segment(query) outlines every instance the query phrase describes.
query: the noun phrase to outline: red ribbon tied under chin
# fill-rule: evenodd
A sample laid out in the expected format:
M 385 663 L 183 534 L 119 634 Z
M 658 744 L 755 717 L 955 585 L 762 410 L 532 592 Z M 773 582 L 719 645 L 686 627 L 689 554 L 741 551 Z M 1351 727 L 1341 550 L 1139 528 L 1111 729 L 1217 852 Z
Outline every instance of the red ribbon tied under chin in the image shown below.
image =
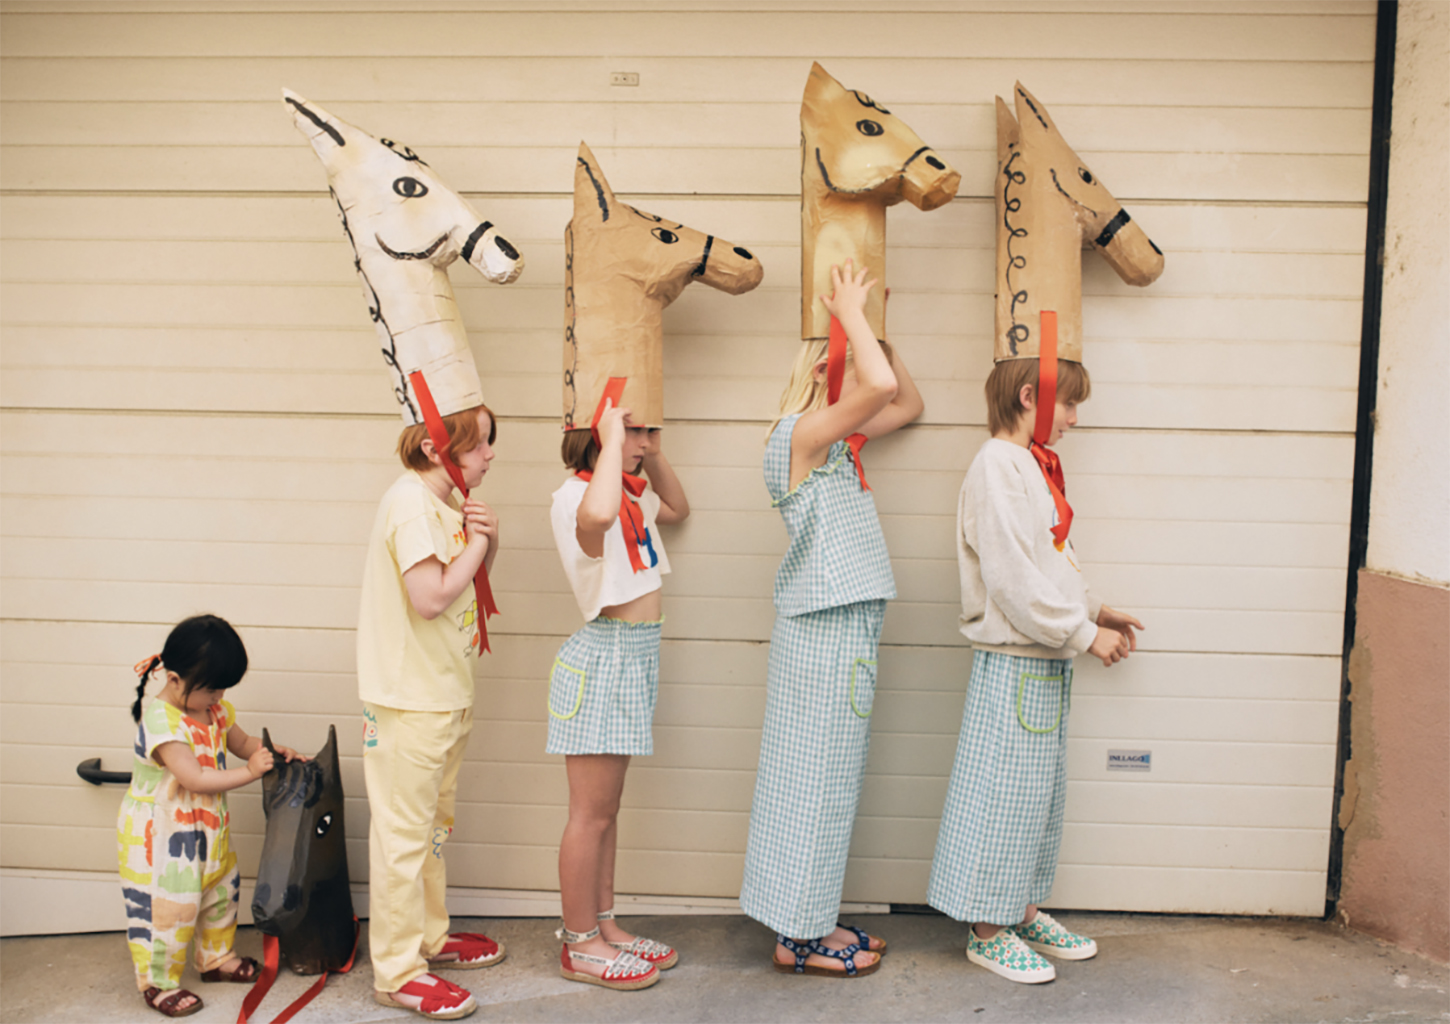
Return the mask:
M 642 495 L 646 485 L 646 479 L 622 471 L 621 476 L 622 487 L 619 519 L 626 536 L 626 549 L 633 572 L 637 573 L 658 564 L 658 557 L 654 550 L 641 508 L 631 495 L 636 499 Z M 628 378 L 610 377 L 591 422 L 591 430 L 597 448 L 603 449 L 599 438 L 598 425 L 608 401 L 617 408 Z M 592 471 L 580 470 L 575 475 L 588 483 L 593 477 Z M 642 551 L 648 551 L 651 560 L 646 564 L 642 555 Z
M 828 405 L 834 405 L 839 399 L 843 381 L 847 346 L 846 332 L 834 314 L 830 321 L 827 367 L 827 389 Z M 845 439 L 854 456 L 856 468 L 862 489 L 868 491 L 872 490 L 865 477 L 860 453 L 869 438 L 858 432 L 850 435 Z
M 430 439 L 451 481 L 466 499 L 469 493 L 460 470 L 449 455 L 448 448 L 450 439 L 422 372 L 414 371 L 408 376 L 419 405 Z M 473 576 L 477 610 L 476 616 L 478 629 L 477 640 L 480 652 L 491 651 L 486 630 L 486 617 L 499 614 L 483 562 Z
M 1051 528 L 1057 550 L 1062 550 L 1066 542 L 1073 516 L 1073 512 L 1065 497 L 1065 482 L 1060 457 L 1048 447 L 1054 423 L 1057 388 L 1057 316 L 1055 311 L 1043 310 L 1041 314 L 1039 378 L 1033 436 L 1029 450 L 1038 463 L 1050 490 L 1058 515 L 1058 524 Z

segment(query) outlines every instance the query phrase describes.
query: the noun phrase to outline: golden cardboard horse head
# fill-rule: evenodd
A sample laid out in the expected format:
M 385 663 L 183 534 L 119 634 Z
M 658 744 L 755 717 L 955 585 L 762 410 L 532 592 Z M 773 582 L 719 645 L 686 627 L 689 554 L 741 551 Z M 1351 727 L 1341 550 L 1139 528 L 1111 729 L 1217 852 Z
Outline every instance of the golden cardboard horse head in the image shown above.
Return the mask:
M 802 148 L 802 340 L 826 339 L 831 318 L 818 297 L 831 292 L 830 267 L 851 259 L 856 267 L 866 266 L 883 287 L 871 290 L 866 309 L 867 320 L 878 338 L 884 338 L 884 285 L 886 278 L 885 208 L 904 199 L 927 212 L 953 200 L 961 175 L 944 162 L 910 127 L 862 92 L 846 89 L 815 62 L 807 81 L 800 114 Z
M 387 139 L 378 140 L 285 88 L 282 99 L 324 166 L 355 261 L 405 423 L 424 422 L 408 376 L 420 369 L 442 416 L 484 404 L 477 372 L 446 269 L 459 256 L 492 283 L 509 284 L 523 271 L 523 256 L 448 185 L 444 184 L 412 149 Z
M 632 410 L 631 424 L 663 427 L 662 312 L 695 279 L 733 295 L 754 289 L 764 277 L 762 265 L 748 250 L 686 226 L 644 212 L 617 200 L 591 150 L 581 142 L 575 169 L 574 214 L 566 228 L 565 343 L 563 357 L 563 421 L 565 430 L 588 427 L 610 377 L 627 378 L 619 404 Z
M 994 362 L 1019 358 L 1037 358 L 1040 353 L 1040 316 L 1043 309 L 1057 312 L 1057 354 L 1060 359 L 1082 362 L 1081 250 L 1089 246 L 1099 251 L 1125 282 L 1144 287 L 1159 278 L 1165 257 L 1062 137 L 1044 106 L 1017 82 L 1015 120 L 1004 101 L 997 97 L 998 171 L 995 187 L 998 229 Z

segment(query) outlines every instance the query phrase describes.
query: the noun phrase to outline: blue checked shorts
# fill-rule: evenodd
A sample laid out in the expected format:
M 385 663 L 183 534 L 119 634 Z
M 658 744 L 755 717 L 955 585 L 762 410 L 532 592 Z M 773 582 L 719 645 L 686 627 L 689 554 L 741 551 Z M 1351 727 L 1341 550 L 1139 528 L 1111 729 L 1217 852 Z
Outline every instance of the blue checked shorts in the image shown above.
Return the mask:
M 653 754 L 652 721 L 657 697 L 661 622 L 632 623 L 600 616 L 586 625 L 564 642 L 552 666 L 548 697 L 548 728 L 546 753 L 572 755 L 604 754 L 645 755 Z

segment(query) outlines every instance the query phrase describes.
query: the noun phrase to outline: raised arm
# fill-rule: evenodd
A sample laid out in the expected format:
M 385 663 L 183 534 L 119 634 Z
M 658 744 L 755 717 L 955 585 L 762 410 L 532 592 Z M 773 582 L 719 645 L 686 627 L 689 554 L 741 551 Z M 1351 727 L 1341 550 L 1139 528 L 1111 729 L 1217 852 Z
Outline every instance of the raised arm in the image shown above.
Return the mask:
M 656 521 L 662 525 L 676 524 L 686 519 L 691 510 L 683 488 L 674 470 L 661 450 L 661 430 L 654 429 L 649 432 L 649 439 L 645 450 L 642 467 L 650 482 L 651 487 L 660 499 L 661 505 Z
M 917 419 L 924 409 L 924 401 L 901 356 L 899 348 L 894 348 L 890 364 L 897 383 L 897 393 L 888 405 L 869 420 L 859 431 L 871 439 L 876 439 L 887 435 Z
M 613 407 L 613 401 L 607 399 L 605 409 L 599 420 L 600 451 L 588 485 L 576 513 L 576 537 L 582 550 L 592 559 L 603 556 L 605 534 L 618 518 L 622 496 L 623 448 L 627 434 L 626 421 L 630 415 L 630 409 Z

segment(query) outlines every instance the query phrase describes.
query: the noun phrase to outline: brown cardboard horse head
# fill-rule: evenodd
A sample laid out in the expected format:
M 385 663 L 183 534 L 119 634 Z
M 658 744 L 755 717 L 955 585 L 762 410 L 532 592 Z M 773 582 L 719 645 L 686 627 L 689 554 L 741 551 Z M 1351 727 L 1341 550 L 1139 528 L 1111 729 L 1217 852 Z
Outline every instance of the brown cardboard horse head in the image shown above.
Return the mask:
M 1045 107 L 1017 82 L 1015 119 L 1002 98 L 996 98 L 999 167 L 995 186 L 998 232 L 994 361 L 1040 356 L 1039 324 L 1042 310 L 1056 311 L 1058 327 L 1057 356 L 1061 359 L 1082 362 L 1081 249 L 1097 249 L 1125 282 L 1144 287 L 1158 278 L 1164 267 L 1163 254 L 1061 135 Z
M 846 89 L 815 62 L 807 81 L 800 113 L 802 156 L 802 340 L 827 338 L 830 316 L 818 297 L 831 291 L 830 268 L 851 259 L 856 267 L 866 266 L 883 287 L 871 290 L 866 309 L 867 320 L 878 338 L 884 338 L 884 285 L 886 278 L 885 208 L 905 200 L 927 212 L 953 200 L 961 175 L 942 160 L 908 125 L 862 92 Z
M 593 153 L 581 142 L 575 169 L 574 214 L 566 229 L 566 320 L 563 362 L 563 421 L 565 429 L 588 427 L 610 377 L 628 379 L 619 404 L 632 410 L 632 424 L 663 427 L 662 312 L 688 284 L 696 280 L 733 295 L 756 288 L 764 275 L 760 262 L 745 248 L 624 204 L 615 197 Z

